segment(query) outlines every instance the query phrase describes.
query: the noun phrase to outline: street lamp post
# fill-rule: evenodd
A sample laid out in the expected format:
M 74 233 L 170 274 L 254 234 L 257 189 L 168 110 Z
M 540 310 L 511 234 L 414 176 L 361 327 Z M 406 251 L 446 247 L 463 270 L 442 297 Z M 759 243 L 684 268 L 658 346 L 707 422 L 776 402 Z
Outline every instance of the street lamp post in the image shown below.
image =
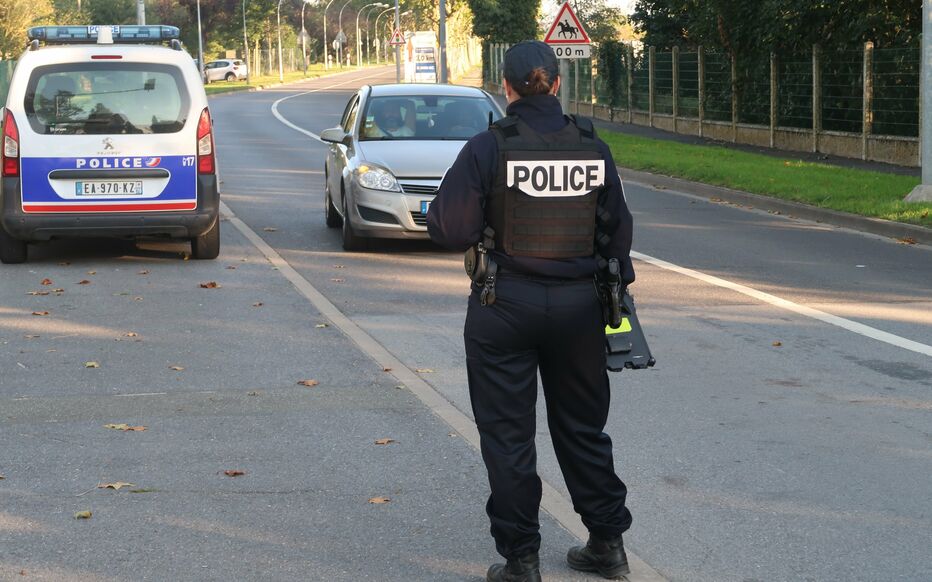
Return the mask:
M 244 45 L 244 54 L 246 62 L 246 80 L 248 86 L 250 83 L 251 68 L 250 57 L 250 52 L 249 48 L 246 24 L 246 4 L 247 0 L 243 0 L 242 4 L 243 14 L 243 23 Z
M 197 11 L 198 33 L 198 61 L 201 75 L 203 78 L 204 74 L 203 47 L 202 38 L 201 14 L 200 7 L 200 0 L 197 0 Z
M 362 46 L 360 34 L 359 20 L 362 13 L 368 8 L 375 6 L 387 6 L 379 2 L 375 2 L 363 6 L 357 13 L 356 22 L 356 44 L 357 50 L 356 54 L 357 56 L 356 60 L 357 68 L 361 67 L 362 63 L 361 60 L 362 50 Z
M 305 27 L 305 9 L 309 2 L 309 0 L 305 0 L 302 4 L 301 19 L 302 28 L 301 30 L 302 52 L 302 60 L 304 72 L 306 76 L 308 66 L 306 46 L 306 41 L 307 35 Z
M 327 22 L 326 13 L 330 6 L 335 0 L 329 0 L 325 7 L 323 15 L 323 29 L 324 37 L 323 41 L 324 61 L 325 69 L 330 69 L 329 58 L 329 47 L 327 39 Z
M 343 33 L 342 22 L 342 16 L 344 9 L 355 0 L 347 0 L 347 2 L 342 6 L 338 16 L 338 24 L 340 33 Z M 343 55 L 342 48 L 344 43 L 339 43 L 339 50 L 340 64 L 342 69 L 343 63 Z M 345 32 L 344 35 L 345 38 Z
M 381 49 L 382 51 L 382 44 L 381 37 L 378 33 L 378 22 L 381 17 L 385 14 L 389 12 L 393 11 L 393 8 L 389 8 L 382 12 L 376 17 L 374 27 L 376 31 L 376 55 L 378 61 L 378 54 Z M 382 59 L 387 61 L 387 55 Z
M 279 0 L 277 7 L 277 22 L 278 44 L 278 56 L 279 78 L 280 82 L 284 82 L 283 69 L 282 42 L 281 29 L 281 5 L 284 0 Z

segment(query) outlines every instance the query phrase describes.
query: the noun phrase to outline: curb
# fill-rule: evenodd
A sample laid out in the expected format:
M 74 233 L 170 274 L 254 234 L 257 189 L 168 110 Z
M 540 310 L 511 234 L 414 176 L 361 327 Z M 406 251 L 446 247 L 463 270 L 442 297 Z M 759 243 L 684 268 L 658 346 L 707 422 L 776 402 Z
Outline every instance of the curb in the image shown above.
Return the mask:
M 802 219 L 823 223 L 899 240 L 908 239 L 921 244 L 932 245 L 932 229 L 921 226 L 856 215 L 794 202 L 722 187 L 704 184 L 683 179 L 619 167 L 619 171 L 625 181 L 662 190 L 674 190 L 716 201 L 715 199 Z

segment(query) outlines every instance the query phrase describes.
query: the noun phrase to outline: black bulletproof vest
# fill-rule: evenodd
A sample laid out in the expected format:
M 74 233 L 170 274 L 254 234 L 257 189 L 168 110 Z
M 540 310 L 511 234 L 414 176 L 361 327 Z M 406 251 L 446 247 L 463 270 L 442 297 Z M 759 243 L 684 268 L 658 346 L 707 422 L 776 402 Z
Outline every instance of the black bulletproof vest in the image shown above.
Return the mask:
M 491 129 L 497 140 L 500 153 L 495 179 L 485 206 L 486 223 L 494 229 L 496 249 L 509 255 L 555 259 L 593 256 L 598 197 L 605 183 L 605 164 L 588 120 L 572 118 L 561 131 L 545 134 L 538 133 L 517 117 L 510 116 L 493 124 Z

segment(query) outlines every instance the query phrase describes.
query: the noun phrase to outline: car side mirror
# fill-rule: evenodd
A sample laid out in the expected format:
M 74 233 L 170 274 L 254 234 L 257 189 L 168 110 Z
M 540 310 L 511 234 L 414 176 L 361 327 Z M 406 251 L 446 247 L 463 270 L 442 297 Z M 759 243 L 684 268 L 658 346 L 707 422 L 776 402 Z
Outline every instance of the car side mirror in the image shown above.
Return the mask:
M 333 127 L 335 128 L 324 129 L 319 135 L 321 141 L 332 143 L 338 143 L 347 144 L 348 139 L 352 137 L 345 133 L 342 127 Z

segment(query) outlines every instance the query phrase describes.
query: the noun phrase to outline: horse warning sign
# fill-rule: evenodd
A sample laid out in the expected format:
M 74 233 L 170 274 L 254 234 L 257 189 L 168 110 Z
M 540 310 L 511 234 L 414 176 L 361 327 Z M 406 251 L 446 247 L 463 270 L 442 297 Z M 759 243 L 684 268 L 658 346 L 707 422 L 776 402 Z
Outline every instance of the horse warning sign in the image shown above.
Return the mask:
M 550 44 L 559 58 L 588 58 L 590 54 L 590 39 L 567 0 L 561 7 L 543 42 Z

